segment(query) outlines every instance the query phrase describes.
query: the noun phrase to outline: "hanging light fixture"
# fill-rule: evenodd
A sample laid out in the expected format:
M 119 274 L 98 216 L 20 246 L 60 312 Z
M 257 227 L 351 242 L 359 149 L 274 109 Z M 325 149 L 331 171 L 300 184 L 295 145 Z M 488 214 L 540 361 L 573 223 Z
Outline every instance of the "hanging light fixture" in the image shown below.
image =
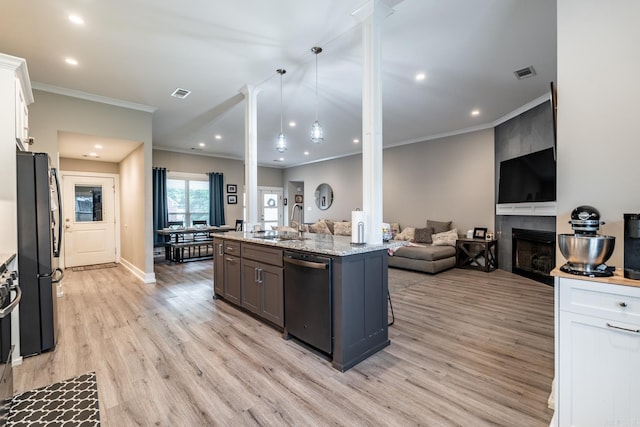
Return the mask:
M 316 77 L 315 85 L 316 107 L 316 111 L 315 120 L 312 126 L 311 131 L 311 141 L 316 144 L 322 143 L 324 140 L 323 134 L 323 130 L 318 120 L 318 57 L 317 55 L 324 50 L 320 47 L 314 47 L 310 50 L 316 55 Z
M 285 137 L 283 131 L 283 87 L 282 76 L 286 73 L 286 69 L 277 69 L 276 71 L 280 76 L 280 132 L 278 135 L 276 145 L 276 150 L 281 153 L 283 153 L 287 150 L 287 146 Z

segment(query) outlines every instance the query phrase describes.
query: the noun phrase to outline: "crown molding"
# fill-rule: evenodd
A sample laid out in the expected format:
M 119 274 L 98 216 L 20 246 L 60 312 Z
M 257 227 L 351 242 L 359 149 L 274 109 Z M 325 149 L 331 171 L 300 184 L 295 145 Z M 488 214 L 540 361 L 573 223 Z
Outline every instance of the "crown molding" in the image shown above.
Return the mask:
M 150 113 L 154 113 L 157 109 L 157 107 L 106 97 L 85 92 L 70 89 L 37 82 L 32 82 L 33 89 L 86 100 L 126 108 Z

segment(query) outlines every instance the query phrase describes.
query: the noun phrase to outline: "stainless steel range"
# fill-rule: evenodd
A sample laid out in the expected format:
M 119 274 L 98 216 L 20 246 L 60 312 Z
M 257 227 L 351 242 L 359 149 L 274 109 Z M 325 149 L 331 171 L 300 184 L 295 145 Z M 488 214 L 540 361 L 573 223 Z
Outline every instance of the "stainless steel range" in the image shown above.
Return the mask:
M 11 313 L 21 300 L 22 293 L 17 280 L 18 276 L 16 271 L 12 271 L 9 267 L 13 261 L 16 255 L 12 255 L 9 259 L 0 264 L 0 375 L 0 426 L 4 426 L 7 418 L 13 392 L 12 356 L 13 348 L 11 341 Z

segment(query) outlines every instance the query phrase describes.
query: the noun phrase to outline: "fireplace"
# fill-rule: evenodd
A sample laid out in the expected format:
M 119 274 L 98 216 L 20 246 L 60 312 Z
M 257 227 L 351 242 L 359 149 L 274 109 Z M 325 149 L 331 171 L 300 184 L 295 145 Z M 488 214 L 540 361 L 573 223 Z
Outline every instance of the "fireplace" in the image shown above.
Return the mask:
M 512 272 L 549 285 L 553 285 L 553 278 L 550 274 L 551 270 L 555 267 L 555 232 L 551 231 L 543 231 L 512 228 Z

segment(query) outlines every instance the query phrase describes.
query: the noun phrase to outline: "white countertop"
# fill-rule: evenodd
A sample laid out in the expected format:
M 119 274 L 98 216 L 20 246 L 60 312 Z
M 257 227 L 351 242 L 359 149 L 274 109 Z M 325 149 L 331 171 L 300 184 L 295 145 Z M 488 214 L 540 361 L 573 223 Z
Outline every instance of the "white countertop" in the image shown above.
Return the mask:
M 407 242 L 399 241 L 391 241 L 378 244 L 351 245 L 351 236 L 336 236 L 324 234 L 310 233 L 302 233 L 303 240 L 275 240 L 262 238 L 260 234 L 256 234 L 252 232 L 227 232 L 219 236 L 220 238 L 239 241 L 247 242 L 285 249 L 290 249 L 334 256 L 347 256 L 399 247 L 407 244 Z M 266 232 L 268 235 L 272 232 Z

